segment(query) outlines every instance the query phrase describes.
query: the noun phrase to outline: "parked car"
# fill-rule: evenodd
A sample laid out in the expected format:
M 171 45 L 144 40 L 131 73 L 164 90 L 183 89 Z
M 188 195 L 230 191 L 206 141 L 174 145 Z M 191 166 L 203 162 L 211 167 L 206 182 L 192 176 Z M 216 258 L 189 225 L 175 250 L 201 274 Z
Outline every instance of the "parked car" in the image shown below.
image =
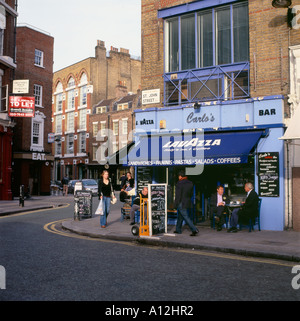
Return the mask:
M 71 180 L 70 182 L 69 180 L 68 187 L 68 193 L 70 194 L 74 194 L 74 191 L 75 183 L 81 181 L 79 180 Z
M 85 190 L 92 191 L 93 195 L 93 196 L 97 196 L 98 194 L 98 184 L 96 180 L 92 179 L 83 179 L 82 181 L 84 189 Z
M 82 182 L 83 186 L 83 190 L 92 191 L 93 196 L 97 196 L 98 194 L 98 184 L 96 180 L 92 179 L 83 179 L 81 180 L 71 180 L 68 185 L 68 193 L 74 194 L 74 189 L 76 182 Z

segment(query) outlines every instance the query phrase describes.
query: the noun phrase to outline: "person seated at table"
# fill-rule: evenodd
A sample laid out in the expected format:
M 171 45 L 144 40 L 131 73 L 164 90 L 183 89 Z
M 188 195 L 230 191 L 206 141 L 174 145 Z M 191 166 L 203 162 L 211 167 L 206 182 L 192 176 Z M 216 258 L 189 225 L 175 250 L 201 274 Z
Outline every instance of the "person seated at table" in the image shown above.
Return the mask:
M 245 184 L 244 188 L 246 193 L 247 193 L 247 197 L 245 202 L 241 207 L 240 209 L 235 209 L 232 213 L 230 221 L 231 228 L 226 232 L 234 233 L 238 231 L 237 228 L 237 224 L 239 223 L 243 223 L 248 224 L 250 219 L 254 220 L 258 215 L 258 206 L 259 198 L 257 194 L 254 189 L 254 187 L 252 183 L 249 182 Z
M 127 175 L 127 177 L 125 181 L 123 186 L 121 186 L 120 196 L 120 201 L 122 202 L 126 202 L 126 200 L 130 198 L 127 193 L 128 192 L 134 188 L 134 179 L 132 177 L 130 172 L 128 172 Z
M 224 187 L 219 185 L 217 188 L 217 192 L 211 195 L 210 204 L 211 212 L 214 217 L 215 215 L 215 220 L 217 228 L 217 231 L 221 231 L 224 223 L 224 214 L 228 214 L 228 209 L 226 205 L 227 202 L 227 205 L 230 201 L 230 200 L 228 196 L 224 194 Z
M 148 199 L 148 188 L 146 187 L 144 187 L 140 195 L 142 196 L 137 196 L 133 202 L 133 204 L 130 211 L 130 221 L 131 221 L 130 225 L 134 225 L 135 223 L 135 212 L 138 210 L 140 210 L 140 204 L 141 198 L 145 200 Z M 145 201 L 144 203 L 144 209 L 145 217 L 147 217 L 147 206 Z M 129 191 L 128 193 L 130 193 Z

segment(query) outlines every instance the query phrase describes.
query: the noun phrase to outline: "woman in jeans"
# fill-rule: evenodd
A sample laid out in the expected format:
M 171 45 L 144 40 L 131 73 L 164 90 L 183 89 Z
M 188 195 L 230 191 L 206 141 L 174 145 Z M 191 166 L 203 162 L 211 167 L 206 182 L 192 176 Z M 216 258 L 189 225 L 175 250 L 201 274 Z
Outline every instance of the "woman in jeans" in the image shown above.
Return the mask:
M 99 198 L 103 200 L 103 215 L 100 215 L 100 224 L 101 228 L 105 228 L 107 225 L 107 218 L 109 214 L 110 209 L 112 189 L 112 185 L 109 179 L 109 175 L 108 171 L 104 170 L 102 174 L 102 179 L 99 180 L 98 188 L 98 192 Z

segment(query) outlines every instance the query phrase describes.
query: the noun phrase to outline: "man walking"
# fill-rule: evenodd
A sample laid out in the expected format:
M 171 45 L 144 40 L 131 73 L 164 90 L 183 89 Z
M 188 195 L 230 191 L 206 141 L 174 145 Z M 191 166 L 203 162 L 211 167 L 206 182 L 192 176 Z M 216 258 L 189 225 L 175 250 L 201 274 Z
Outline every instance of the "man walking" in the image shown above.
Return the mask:
M 192 222 L 188 215 L 188 211 L 191 207 L 191 198 L 193 194 L 193 183 L 187 179 L 184 171 L 180 171 L 178 175 L 179 179 L 176 185 L 175 200 L 175 207 L 178 211 L 176 229 L 174 233 L 182 234 L 182 229 L 181 231 L 183 220 L 187 223 L 192 232 L 189 236 L 195 236 L 199 232 Z

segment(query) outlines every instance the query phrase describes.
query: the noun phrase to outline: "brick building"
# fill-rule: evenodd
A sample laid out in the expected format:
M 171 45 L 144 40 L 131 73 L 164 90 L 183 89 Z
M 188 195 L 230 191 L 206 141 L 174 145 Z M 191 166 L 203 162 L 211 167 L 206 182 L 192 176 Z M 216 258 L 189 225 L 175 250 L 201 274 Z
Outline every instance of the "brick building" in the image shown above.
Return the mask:
M 119 179 L 124 172 L 130 171 L 130 168 L 123 167 L 119 162 L 119 150 L 126 150 L 127 146 L 129 146 L 133 139 L 132 135 L 135 128 L 134 110 L 141 107 L 141 97 L 140 90 L 135 94 L 127 92 L 126 88 L 122 86 L 117 86 L 115 98 L 102 100 L 93 107 L 93 111 L 90 117 L 90 127 L 92 130 L 92 135 L 90 141 L 90 149 L 92 152 L 92 158 L 89 166 L 91 179 L 92 178 L 98 179 L 105 166 L 109 165 L 109 169 L 112 174 L 113 183 L 116 185 L 120 184 Z
M 16 39 L 17 53 L 17 68 L 15 72 L 15 80 L 29 80 L 29 91 L 20 95 L 23 96 L 30 96 L 35 98 L 35 114 L 33 118 L 14 118 L 16 125 L 14 130 L 13 159 L 13 191 L 14 195 L 19 195 L 19 186 L 24 185 L 26 193 L 33 195 L 46 195 L 50 193 L 51 175 L 51 169 L 53 165 L 52 146 L 48 139 L 48 135 L 52 130 L 52 125 L 51 121 L 52 113 L 52 87 L 53 65 L 53 54 L 54 38 L 48 34 L 33 27 L 24 25 L 17 27 Z
M 93 122 L 96 122 L 94 112 L 103 114 L 106 119 L 108 114 L 110 103 L 97 110 L 95 106 L 101 107 L 100 105 L 105 101 L 112 99 L 111 103 L 126 95 L 130 92 L 135 93 L 139 90 L 140 84 L 141 62 L 131 57 L 128 50 L 122 48 L 119 50 L 112 47 L 108 54 L 104 42 L 98 40 L 95 50 L 95 57 L 91 57 L 55 72 L 53 80 L 53 101 L 52 110 L 53 132 L 55 136 L 54 152 L 55 158 L 55 171 L 54 178 L 59 181 L 65 175 L 73 179 L 79 179 L 92 177 L 96 177 L 95 170 L 93 170 L 94 159 L 93 136 Z
M 133 155 L 139 155 L 135 149 L 129 157 L 128 165 L 143 166 L 148 163 L 148 168 L 153 174 L 153 182 L 168 183 L 171 194 L 177 178 L 177 172 L 182 166 L 186 167 L 195 185 L 195 218 L 209 216 L 208 200 L 218 184 L 222 184 L 236 200 L 243 199 L 243 184 L 247 181 L 252 181 L 262 201 L 261 210 L 261 228 L 269 230 L 282 230 L 293 226 L 292 217 L 300 216 L 294 204 L 294 214 L 291 203 L 292 197 L 291 189 L 292 177 L 285 170 L 288 156 L 283 138 L 286 127 L 299 101 L 294 103 L 291 83 L 294 73 L 291 64 L 291 55 L 298 56 L 294 50 L 298 48 L 300 35 L 297 16 L 300 4 L 298 0 L 293 2 L 289 9 L 272 7 L 272 0 L 198 0 L 194 1 L 182 0 L 142 0 L 142 84 L 143 110 L 134 111 L 139 130 L 144 131 L 139 138 L 141 151 L 148 143 L 146 135 L 155 131 L 154 139 L 159 136 L 160 142 L 157 146 L 161 153 L 151 152 L 151 161 L 140 156 L 129 159 Z M 193 154 L 184 153 L 177 147 L 192 146 Z M 299 158 L 290 156 L 294 162 L 293 167 L 300 167 Z M 185 141 L 183 137 L 186 133 L 192 139 Z M 196 165 L 196 172 L 191 170 L 191 165 Z M 150 99 L 152 94 L 156 95 L 156 99 Z M 168 203 L 172 207 L 172 196 Z M 274 166 L 266 163 L 271 160 Z
M 12 82 L 14 78 L 14 72 L 16 67 L 15 54 L 15 32 L 16 20 L 18 15 L 16 6 L 14 0 L 7 0 L 5 1 L 1 0 L 0 3 L 0 85 L 1 89 L 0 94 L 0 168 L 0 200 L 11 200 L 12 198 L 11 184 L 12 166 L 12 149 L 13 129 L 15 124 L 12 119 L 8 115 L 8 98 L 12 91 Z

